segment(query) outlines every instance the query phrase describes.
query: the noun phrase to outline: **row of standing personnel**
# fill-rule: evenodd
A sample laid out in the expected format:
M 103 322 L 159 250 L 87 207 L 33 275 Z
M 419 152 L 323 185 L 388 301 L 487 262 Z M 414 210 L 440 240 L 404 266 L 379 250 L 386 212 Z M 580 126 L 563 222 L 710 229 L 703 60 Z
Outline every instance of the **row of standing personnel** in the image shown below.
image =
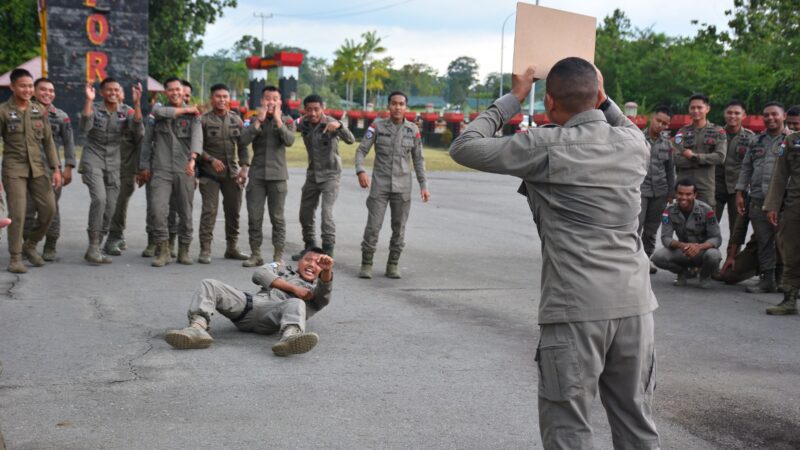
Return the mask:
M 229 108 L 230 94 L 225 84 L 211 86 L 211 109 L 203 114 L 189 103 L 192 84 L 174 77 L 164 81 L 168 104 L 154 106 L 148 119 L 141 118 L 141 86 L 133 86 L 133 108 L 124 104 L 122 85 L 110 77 L 100 82 L 100 102 L 92 85 L 86 85 L 86 101 L 78 122 L 87 139 L 78 169 L 91 197 L 87 232 L 90 241 L 84 258 L 92 264 L 106 264 L 127 249 L 125 234 L 128 202 L 137 185 L 146 187 L 148 245 L 142 255 L 155 258 L 151 265 L 162 268 L 175 257 L 180 264 L 193 264 L 188 252 L 193 237 L 192 204 L 194 190 L 198 187 L 203 199 L 199 233 L 200 247 L 198 262 L 209 264 L 220 193 L 225 216 L 226 258 L 242 260 L 245 267 L 263 266 L 262 233 L 266 205 L 272 228 L 273 261 L 283 264 L 285 241 L 284 211 L 288 174 L 285 148 L 292 145 L 299 130 L 307 150 L 309 161 L 301 196 L 300 217 L 305 248 L 316 247 L 315 215 L 321 202 L 321 247 L 332 256 L 336 233 L 332 209 L 338 196 L 341 172 L 338 142 L 354 143 L 354 137 L 343 123 L 324 114 L 324 100 L 315 94 L 304 99 L 304 116 L 296 121 L 282 115 L 280 92 L 270 85 L 262 91 L 261 107 L 247 124 Z M 12 97 L 0 110 L 6 154 L 3 165 L 4 183 L 7 187 L 12 224 L 9 232 L 10 272 L 26 273 L 23 257 L 36 267 L 56 259 L 56 244 L 60 233 L 56 199 L 60 196 L 62 169 L 54 139 L 61 141 L 65 152 L 64 184 L 69 184 L 76 163 L 70 118 L 52 104 L 56 90 L 49 79 L 34 80 L 28 72 L 19 69 L 12 72 Z M 404 246 L 405 225 L 410 208 L 412 162 L 424 202 L 431 196 L 427 188 L 420 133 L 415 124 L 404 119 L 407 97 L 400 91 L 388 95 L 390 118 L 371 124 L 356 153 L 356 171 L 360 187 L 371 189 L 367 201 L 369 214 L 362 244 L 361 278 L 372 277 L 372 259 L 387 206 L 391 209 L 392 234 L 386 276 L 400 279 L 399 259 Z M 250 256 L 240 252 L 237 246 L 242 193 L 247 201 Z M 24 166 L 13 173 L 26 175 L 24 189 L 6 181 L 6 173 L 18 159 Z M 374 145 L 376 154 L 372 178 L 367 173 L 363 161 Z M 42 256 L 37 253 L 37 243 L 46 235 Z M 19 198 L 27 198 L 28 206 L 19 207 Z M 23 236 L 21 223 L 27 209 L 27 218 Z M 252 144 L 252 161 L 247 147 Z
M 689 114 L 693 122 L 682 128 L 672 138 L 666 130 L 670 120 L 670 110 L 665 107 L 655 108 L 645 135 L 652 152 L 648 173 L 641 187 L 642 203 L 639 228 L 647 255 L 652 257 L 651 274 L 661 267 L 677 274 L 676 285 L 686 285 L 688 278 L 699 274 L 699 287 L 708 288 L 712 277 L 732 285 L 759 274 L 759 283 L 746 289 L 750 293 L 784 292 L 784 299 L 779 305 L 766 309 L 769 315 L 797 314 L 796 300 L 800 279 L 799 266 L 800 244 L 800 193 L 796 185 L 800 177 L 797 166 L 800 155 L 800 106 L 787 110 L 779 102 L 769 102 L 763 108 L 764 132 L 757 134 L 741 126 L 747 112 L 740 101 L 729 101 L 724 110 L 725 128 L 708 122 L 709 102 L 704 94 L 696 94 L 689 99 Z M 720 270 L 722 240 L 719 224 L 727 206 L 730 235 L 725 261 Z M 748 223 L 752 223 L 754 233 L 744 249 Z M 656 251 L 655 246 L 659 225 L 663 248 Z

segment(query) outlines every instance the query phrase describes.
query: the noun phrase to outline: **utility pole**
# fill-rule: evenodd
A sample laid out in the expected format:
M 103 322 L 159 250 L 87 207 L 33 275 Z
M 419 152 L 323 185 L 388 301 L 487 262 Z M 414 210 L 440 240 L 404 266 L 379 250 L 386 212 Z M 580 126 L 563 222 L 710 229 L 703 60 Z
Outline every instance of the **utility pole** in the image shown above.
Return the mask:
M 273 18 L 273 14 L 255 13 L 254 12 L 254 16 L 261 19 L 261 58 L 265 57 L 265 44 L 264 27 L 264 23 L 265 19 Z

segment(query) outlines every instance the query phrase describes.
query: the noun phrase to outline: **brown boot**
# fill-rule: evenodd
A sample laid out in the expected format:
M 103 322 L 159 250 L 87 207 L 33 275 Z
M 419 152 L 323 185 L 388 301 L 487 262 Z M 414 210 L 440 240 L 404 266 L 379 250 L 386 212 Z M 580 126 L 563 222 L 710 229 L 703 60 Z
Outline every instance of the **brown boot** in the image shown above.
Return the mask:
M 198 259 L 198 263 L 205 264 L 210 264 L 211 260 L 211 241 L 200 241 L 200 251 Z
M 359 278 L 368 279 L 372 279 L 373 253 L 364 251 L 366 252 L 362 252 L 362 259 L 360 269 L 358 276 Z
M 242 264 L 243 267 L 255 267 L 263 265 L 264 261 L 260 249 L 252 249 L 250 257 L 245 261 Z
M 157 247 L 156 243 L 149 234 L 148 236 L 148 243 L 146 248 L 142 253 L 142 257 L 152 257 L 156 256 L 156 247 Z
M 224 256 L 225 259 L 230 259 L 243 261 L 249 259 L 248 255 L 241 253 L 237 247 L 237 241 L 233 239 L 227 241 L 227 245 L 226 250 Z
M 386 277 L 394 279 L 400 279 L 401 275 L 399 269 L 399 265 L 400 251 L 390 251 L 390 254 L 387 263 L 385 275 Z
M 57 238 L 46 237 L 44 245 L 42 257 L 45 261 L 50 262 L 55 261 L 57 253 L 56 250 L 56 246 Z
M 21 274 L 27 273 L 27 269 L 23 263 L 21 254 L 17 254 L 15 255 L 11 255 L 10 258 L 7 270 L 12 273 Z
M 177 259 L 177 262 L 184 265 L 192 265 L 193 263 L 189 254 L 189 250 L 190 244 L 186 243 L 186 244 L 180 242 L 179 247 Z
M 163 241 L 156 244 L 156 249 L 158 256 L 152 261 L 151 266 L 156 267 L 163 267 L 171 262 L 171 258 L 168 241 Z
M 22 253 L 25 258 L 35 267 L 40 267 L 45 265 L 45 261 L 38 253 L 36 247 L 38 243 L 31 241 L 25 241 L 23 245 Z
M 84 256 L 85 260 L 93 264 L 109 264 L 113 261 L 108 257 L 102 254 L 100 249 L 100 245 L 102 238 L 102 232 L 90 232 L 89 245 Z

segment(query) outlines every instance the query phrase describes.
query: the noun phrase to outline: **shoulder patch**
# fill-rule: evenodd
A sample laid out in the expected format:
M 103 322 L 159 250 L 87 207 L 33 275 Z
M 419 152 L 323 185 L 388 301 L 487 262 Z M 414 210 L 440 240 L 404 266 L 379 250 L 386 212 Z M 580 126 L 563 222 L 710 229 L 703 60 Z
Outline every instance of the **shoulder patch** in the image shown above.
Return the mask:
M 664 224 L 668 224 L 670 221 L 669 214 L 669 210 L 664 210 L 664 212 L 662 214 L 662 223 Z
M 364 136 L 365 139 L 371 139 L 374 135 L 375 130 L 375 126 L 376 125 L 372 124 L 368 127 L 368 129 Z
M 675 144 L 681 144 L 683 140 L 683 134 L 680 132 L 679 132 L 675 135 L 674 140 Z
M 713 211 L 708 211 L 706 214 L 706 221 L 711 224 L 715 224 L 716 222 L 716 215 L 714 211 L 712 210 Z
M 778 151 L 778 156 L 780 157 L 784 155 L 785 153 L 786 141 L 784 140 L 781 144 Z

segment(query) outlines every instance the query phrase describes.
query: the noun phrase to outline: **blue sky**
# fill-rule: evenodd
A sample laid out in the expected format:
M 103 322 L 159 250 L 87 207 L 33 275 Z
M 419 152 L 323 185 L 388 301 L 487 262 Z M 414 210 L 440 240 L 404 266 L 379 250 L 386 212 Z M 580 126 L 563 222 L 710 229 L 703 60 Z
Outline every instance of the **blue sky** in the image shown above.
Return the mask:
M 348 38 L 358 40 L 364 31 L 375 30 L 383 40 L 390 56 L 394 57 L 396 68 L 411 62 L 427 63 L 443 74 L 449 62 L 460 56 L 472 56 L 479 62 L 481 78 L 500 69 L 501 28 L 505 18 L 516 10 L 515 0 L 355 0 L 344 2 L 297 0 L 280 2 L 251 0 L 239 0 L 238 8 L 226 10 L 225 15 L 207 29 L 202 55 L 229 47 L 245 33 L 261 37 L 261 21 L 254 13 L 274 14 L 273 18 L 264 20 L 265 39 L 308 49 L 311 55 L 331 61 L 335 50 Z M 626 12 L 634 27 L 649 28 L 674 36 L 693 36 L 697 28 L 689 22 L 693 19 L 714 24 L 723 29 L 727 27 L 724 11 L 733 7 L 733 0 L 679 0 L 656 2 L 637 0 L 572 0 L 552 1 L 542 0 L 539 5 L 597 17 L 598 22 L 617 8 Z M 513 56 L 514 18 L 510 18 L 505 29 L 504 71 L 508 73 Z

